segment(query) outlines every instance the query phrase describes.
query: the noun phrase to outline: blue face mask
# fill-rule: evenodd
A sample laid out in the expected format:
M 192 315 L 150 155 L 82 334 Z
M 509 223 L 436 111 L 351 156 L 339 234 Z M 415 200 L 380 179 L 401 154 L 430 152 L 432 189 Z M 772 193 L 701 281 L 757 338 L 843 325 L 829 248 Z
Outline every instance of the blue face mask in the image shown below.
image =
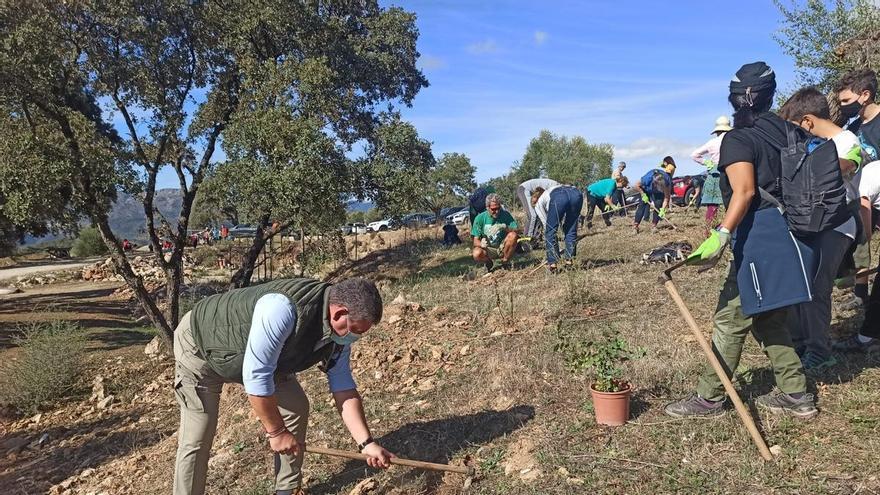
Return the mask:
M 343 346 L 350 345 L 360 339 L 361 335 L 352 332 L 349 327 L 347 334 L 339 336 L 335 331 L 331 331 L 330 337 L 332 341 L 338 344 Z

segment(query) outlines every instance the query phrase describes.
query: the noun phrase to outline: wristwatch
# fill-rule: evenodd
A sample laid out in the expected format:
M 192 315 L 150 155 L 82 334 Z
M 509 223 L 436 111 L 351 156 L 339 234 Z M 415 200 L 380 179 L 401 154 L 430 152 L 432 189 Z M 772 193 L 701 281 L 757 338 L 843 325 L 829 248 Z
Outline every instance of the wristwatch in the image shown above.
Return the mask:
M 375 441 L 372 436 L 370 436 L 363 442 L 358 444 L 358 451 L 362 451 L 366 448 L 365 447 L 372 443 L 376 442 Z

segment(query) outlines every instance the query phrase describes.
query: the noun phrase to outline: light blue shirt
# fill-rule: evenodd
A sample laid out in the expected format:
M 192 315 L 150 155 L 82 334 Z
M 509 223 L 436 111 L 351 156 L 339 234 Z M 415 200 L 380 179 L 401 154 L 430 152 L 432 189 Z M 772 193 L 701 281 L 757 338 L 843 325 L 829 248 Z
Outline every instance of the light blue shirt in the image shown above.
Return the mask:
M 244 388 L 248 394 L 258 396 L 269 396 L 275 393 L 274 375 L 282 348 L 294 329 L 296 321 L 296 309 L 285 294 L 271 293 L 263 296 L 256 303 L 243 361 L 242 371 Z M 350 357 L 350 346 L 344 346 L 338 354 L 331 357 L 332 366 L 327 370 L 330 393 L 355 389 L 356 385 L 351 374 Z

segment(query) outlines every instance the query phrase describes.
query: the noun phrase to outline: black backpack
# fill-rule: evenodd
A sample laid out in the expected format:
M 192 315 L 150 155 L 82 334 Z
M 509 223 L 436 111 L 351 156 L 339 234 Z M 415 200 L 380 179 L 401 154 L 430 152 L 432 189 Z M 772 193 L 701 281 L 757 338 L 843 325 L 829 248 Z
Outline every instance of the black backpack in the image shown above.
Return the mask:
M 796 236 L 809 236 L 835 228 L 847 220 L 850 214 L 847 208 L 846 190 L 840 168 L 836 147 L 833 141 L 826 140 L 808 152 L 808 144 L 816 138 L 804 132 L 807 138 L 803 138 L 793 126 L 786 123 L 787 144 L 783 145 L 768 133 L 759 127 L 752 127 L 759 137 L 780 152 L 781 167 L 780 174 L 776 181 L 776 190 L 781 192 L 782 203 L 763 188 L 758 189 L 763 199 L 776 205 L 783 212 L 790 231 Z
M 493 190 L 491 191 L 484 187 L 480 187 L 473 192 L 469 197 L 469 205 L 476 213 L 480 213 L 486 210 L 485 200 L 488 195 L 495 191 Z

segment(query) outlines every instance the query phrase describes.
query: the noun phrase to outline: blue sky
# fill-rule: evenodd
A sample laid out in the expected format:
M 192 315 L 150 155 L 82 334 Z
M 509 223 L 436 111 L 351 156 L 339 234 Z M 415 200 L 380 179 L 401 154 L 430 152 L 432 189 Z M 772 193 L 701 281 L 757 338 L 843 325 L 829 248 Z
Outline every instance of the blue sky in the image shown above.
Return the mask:
M 544 128 L 558 134 L 583 136 L 590 142 L 608 142 L 615 146 L 615 160 L 628 162 L 627 176 L 636 177 L 669 154 L 679 163 L 677 174 L 695 173 L 701 169 L 688 158 L 689 151 L 707 140 L 716 116 L 731 113 L 726 100 L 728 79 L 744 63 L 763 59 L 776 70 L 780 88 L 795 88 L 793 65 L 772 37 L 782 19 L 771 0 L 743 0 L 735 2 L 564 1 L 481 1 L 421 0 L 382 3 L 397 5 L 418 14 L 420 66 L 431 83 L 403 113 L 433 145 L 436 157 L 445 152 L 463 152 L 471 158 L 480 181 L 505 173 L 522 156 L 530 140 Z M 176 177 L 168 170 L 161 175 L 159 187 L 176 187 Z

